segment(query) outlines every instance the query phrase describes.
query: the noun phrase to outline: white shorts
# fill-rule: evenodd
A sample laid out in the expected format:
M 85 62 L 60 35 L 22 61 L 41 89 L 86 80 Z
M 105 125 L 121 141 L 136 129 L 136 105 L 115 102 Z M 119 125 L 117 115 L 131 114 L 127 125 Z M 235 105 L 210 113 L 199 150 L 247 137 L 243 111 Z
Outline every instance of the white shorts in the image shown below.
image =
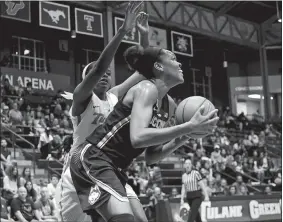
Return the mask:
M 82 211 L 82 209 L 80 205 L 80 202 L 78 197 L 71 177 L 70 169 L 68 166 L 65 171 L 66 172 L 63 171 L 61 178 L 58 184 L 57 184 L 55 197 L 56 203 L 58 210 L 57 209 L 58 218 L 59 222 L 75 221 L 82 222 L 92 222 L 91 217 L 86 214 Z M 129 198 L 139 199 L 134 191 L 130 185 L 126 184 L 125 187 L 128 199 Z

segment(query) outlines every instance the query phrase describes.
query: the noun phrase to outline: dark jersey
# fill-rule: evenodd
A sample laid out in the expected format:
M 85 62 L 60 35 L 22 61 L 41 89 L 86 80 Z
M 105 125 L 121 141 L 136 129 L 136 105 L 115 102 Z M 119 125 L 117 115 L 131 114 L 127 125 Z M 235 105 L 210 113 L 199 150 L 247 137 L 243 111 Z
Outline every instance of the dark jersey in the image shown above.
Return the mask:
M 136 157 L 143 153 L 146 148 L 134 148 L 131 143 L 130 136 L 130 129 L 131 109 L 123 104 L 121 99 L 116 105 L 113 110 L 108 116 L 104 123 L 95 129 L 86 140 L 100 149 L 111 159 L 116 166 L 122 169 L 127 168 Z M 163 128 L 167 122 L 169 118 L 169 103 L 168 96 L 165 96 L 162 101 L 162 106 L 159 110 L 156 103 L 154 106 L 152 118 L 149 127 L 154 128 Z M 90 150 L 87 158 L 90 158 L 92 152 Z

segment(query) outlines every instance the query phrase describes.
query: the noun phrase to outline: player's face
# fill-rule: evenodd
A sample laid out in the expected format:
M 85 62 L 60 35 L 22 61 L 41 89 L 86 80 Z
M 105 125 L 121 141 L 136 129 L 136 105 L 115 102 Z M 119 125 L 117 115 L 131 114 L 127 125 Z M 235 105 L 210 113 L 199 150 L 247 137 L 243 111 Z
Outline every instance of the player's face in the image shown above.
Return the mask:
M 111 84 L 111 71 L 112 70 L 108 69 L 105 74 L 104 74 L 96 85 L 94 89 L 95 92 L 105 92 L 110 88 Z
M 162 50 L 162 53 L 160 57 L 161 59 L 161 63 L 163 67 L 163 72 L 169 79 L 175 83 L 179 84 L 184 82 L 183 73 L 183 72 L 181 68 L 182 65 L 176 59 L 176 58 L 175 54 L 170 51 L 166 50 Z

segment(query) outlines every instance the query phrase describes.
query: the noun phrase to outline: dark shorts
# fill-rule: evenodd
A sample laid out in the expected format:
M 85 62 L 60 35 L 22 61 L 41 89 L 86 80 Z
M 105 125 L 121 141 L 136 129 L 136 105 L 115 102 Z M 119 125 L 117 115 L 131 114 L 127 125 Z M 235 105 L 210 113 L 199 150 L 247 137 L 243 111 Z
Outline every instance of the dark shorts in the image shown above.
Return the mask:
M 119 200 L 124 202 L 128 202 L 127 193 L 125 187 L 127 181 L 127 177 L 125 173 L 114 165 L 109 157 L 104 154 L 102 150 L 98 149 L 97 147 L 87 143 L 85 143 L 76 149 L 73 154 L 71 159 L 70 166 L 71 176 L 77 193 L 80 201 L 81 206 L 84 212 L 89 214 L 89 211 L 95 209 L 103 204 L 108 201 L 111 195 L 115 197 Z

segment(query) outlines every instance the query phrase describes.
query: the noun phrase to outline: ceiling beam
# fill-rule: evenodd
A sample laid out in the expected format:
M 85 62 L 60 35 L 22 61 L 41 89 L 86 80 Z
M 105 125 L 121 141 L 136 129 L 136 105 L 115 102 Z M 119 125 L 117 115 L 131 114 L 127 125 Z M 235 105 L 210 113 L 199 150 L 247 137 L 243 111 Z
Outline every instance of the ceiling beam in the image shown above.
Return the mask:
M 228 12 L 233 9 L 233 8 L 241 3 L 240 1 L 232 2 L 233 1 L 229 2 L 228 2 L 222 5 L 216 12 L 216 16 L 218 17 L 218 16 L 226 14 Z
M 260 1 L 251 1 L 251 3 L 259 5 L 265 7 L 273 9 L 276 8 L 276 5 L 272 6 Z
M 275 14 L 268 19 L 262 23 L 262 25 L 265 31 L 266 30 L 271 28 L 273 23 L 278 20 L 278 18 L 277 14 Z M 279 14 L 280 18 L 282 18 L 282 11 L 280 11 Z

